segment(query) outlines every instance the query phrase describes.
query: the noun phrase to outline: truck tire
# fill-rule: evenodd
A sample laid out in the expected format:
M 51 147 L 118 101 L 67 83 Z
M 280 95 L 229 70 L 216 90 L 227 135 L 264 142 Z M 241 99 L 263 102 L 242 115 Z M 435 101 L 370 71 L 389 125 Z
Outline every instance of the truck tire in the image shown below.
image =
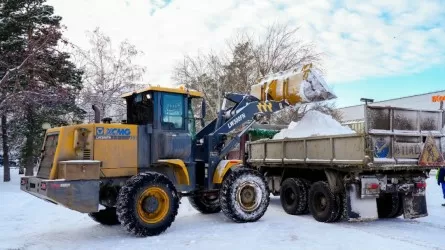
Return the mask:
M 239 167 L 229 172 L 224 179 L 220 191 L 220 202 L 221 208 L 225 216 L 238 223 L 250 222 L 254 222 L 260 219 L 266 211 L 268 207 L 270 199 L 270 193 L 264 176 L 259 171 L 243 167 Z
M 309 180 L 302 178 L 299 179 L 304 183 L 305 187 L 306 196 L 307 198 L 307 205 L 305 211 L 304 210 L 303 214 L 308 214 L 310 213 L 309 208 L 309 194 L 310 188 L 312 184 Z
M 179 199 L 177 191 L 174 185 L 165 175 L 154 172 L 148 172 L 139 174 L 130 178 L 120 190 L 118 195 L 116 208 L 118 219 L 127 232 L 140 237 L 159 235 L 171 226 L 178 212 L 179 204 Z
M 188 197 L 189 203 L 190 201 L 191 206 L 201 213 L 206 214 L 218 213 L 221 211 L 220 200 L 219 202 L 219 197 L 217 194 L 215 198 L 211 198 L 205 195 L 196 195 L 194 196 Z
M 331 191 L 327 182 L 323 181 L 319 181 L 314 183 L 313 183 L 309 192 L 309 209 L 314 219 L 320 222 L 332 222 L 339 217 L 340 210 L 338 197 Z
M 332 221 L 332 222 L 336 222 L 340 221 L 343 217 L 345 213 L 345 201 L 346 193 L 342 192 L 343 193 L 335 194 L 335 195 L 338 207 L 338 210 L 337 215 Z
M 381 218 L 395 218 L 400 216 L 401 210 L 403 214 L 403 206 L 401 198 L 398 194 L 384 194 L 378 198 L 377 199 L 377 203 L 378 217 Z
M 103 225 L 111 226 L 114 225 L 118 225 L 119 223 L 116 212 L 116 208 L 112 207 L 107 207 L 104 209 L 100 210 L 97 212 L 90 213 L 87 215 L 95 221 Z
M 306 187 L 302 180 L 297 178 L 287 178 L 282 184 L 280 190 L 280 198 L 281 204 L 285 212 L 292 215 L 298 215 L 302 214 L 306 211 L 308 206 L 307 201 L 307 192 Z

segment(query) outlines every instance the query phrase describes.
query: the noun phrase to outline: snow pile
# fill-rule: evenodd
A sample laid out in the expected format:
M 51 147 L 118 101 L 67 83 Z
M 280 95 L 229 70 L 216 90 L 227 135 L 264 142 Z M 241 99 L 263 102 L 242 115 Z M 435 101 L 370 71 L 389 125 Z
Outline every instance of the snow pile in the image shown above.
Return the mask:
M 314 110 L 310 110 L 305 114 L 299 122 L 291 122 L 287 129 L 283 129 L 273 137 L 273 139 L 294 138 L 314 136 L 328 135 L 351 134 L 356 133 L 355 131 L 346 126 L 342 125 L 330 116 L 318 111 Z

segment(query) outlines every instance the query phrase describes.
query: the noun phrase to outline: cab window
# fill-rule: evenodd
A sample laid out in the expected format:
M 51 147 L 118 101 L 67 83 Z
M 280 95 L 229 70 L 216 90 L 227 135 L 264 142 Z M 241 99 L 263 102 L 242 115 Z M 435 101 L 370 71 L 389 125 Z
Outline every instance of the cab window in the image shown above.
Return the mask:
M 180 94 L 163 93 L 161 103 L 162 107 L 162 129 L 167 130 L 184 130 L 184 97 Z

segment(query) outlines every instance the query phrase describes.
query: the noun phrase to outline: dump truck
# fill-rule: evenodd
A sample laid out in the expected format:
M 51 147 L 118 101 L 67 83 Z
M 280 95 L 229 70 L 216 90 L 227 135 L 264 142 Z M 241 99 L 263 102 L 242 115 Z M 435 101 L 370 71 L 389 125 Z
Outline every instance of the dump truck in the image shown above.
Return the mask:
M 288 71 L 276 73 L 259 80 L 250 93 L 225 93 L 221 108 L 214 119 L 207 124 L 203 122 L 206 115 L 206 103 L 203 93 L 183 86 L 173 87 L 150 86 L 123 95 L 127 110 L 125 120 L 113 123 L 109 118 L 102 118 L 99 109 L 93 105 L 95 116 L 94 123 L 79 124 L 50 128 L 46 132 L 36 175 L 21 177 L 21 190 L 44 200 L 88 215 L 94 220 L 104 225 L 121 224 L 126 231 L 137 236 L 155 236 L 167 230 L 175 220 L 181 197 L 187 197 L 194 208 L 205 214 L 222 212 L 234 222 L 255 222 L 263 216 L 269 204 L 269 190 L 263 175 L 258 171 L 242 164 L 240 160 L 227 159 L 227 155 L 238 143 L 248 128 L 268 115 L 298 103 L 313 102 L 335 98 L 329 91 L 324 81 L 311 64 Z M 201 121 L 201 129 L 196 133 L 196 121 Z M 235 131 L 236 135 L 229 139 L 227 135 Z
M 271 194 L 279 196 L 283 210 L 292 215 L 311 214 L 316 221 L 323 222 L 374 220 L 380 218 L 395 218 L 403 215 L 407 219 L 423 217 L 428 215 L 425 190 L 430 171 L 445 166 L 444 158 L 445 146 L 445 118 L 443 110 L 417 110 L 398 107 L 365 105 L 364 110 L 364 120 L 362 126 L 349 134 L 295 138 L 274 139 L 270 136 L 247 141 L 244 163 L 262 172 L 267 181 Z

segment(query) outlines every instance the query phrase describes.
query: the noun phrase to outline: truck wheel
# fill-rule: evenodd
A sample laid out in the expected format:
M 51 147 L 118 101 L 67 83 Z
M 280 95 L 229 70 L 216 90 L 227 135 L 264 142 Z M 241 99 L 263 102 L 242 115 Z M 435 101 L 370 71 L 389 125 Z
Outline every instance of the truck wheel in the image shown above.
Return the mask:
M 338 201 L 338 197 L 336 197 L 330 189 L 328 184 L 323 181 L 319 181 L 312 184 L 311 188 L 309 192 L 309 209 L 314 219 L 320 222 L 333 222 L 339 216 L 340 210 Z
M 224 179 L 220 191 L 220 202 L 223 213 L 229 218 L 236 222 L 253 222 L 258 220 L 263 216 L 267 209 L 270 201 L 269 195 L 270 195 L 266 181 L 261 173 L 255 170 L 243 167 L 239 167 L 230 171 Z
M 97 212 L 90 213 L 88 214 L 90 218 L 91 218 L 95 221 L 103 225 L 112 226 L 110 225 L 115 225 L 119 224 L 119 222 L 116 213 L 116 208 L 112 207 L 107 207 L 104 209 L 100 210 Z
M 309 203 L 309 191 L 312 183 L 308 180 L 303 178 L 299 179 L 304 183 L 305 187 L 305 190 L 307 199 L 307 203 Z M 309 209 L 309 205 L 307 204 L 305 211 L 304 210 L 303 214 L 307 214 L 310 213 Z
M 307 193 L 305 185 L 300 179 L 296 178 L 287 178 L 282 184 L 280 190 L 280 198 L 281 204 L 285 212 L 292 215 L 299 215 L 304 213 L 307 208 Z
M 399 216 L 400 211 L 401 209 L 403 214 L 403 205 L 400 198 L 398 194 L 384 194 L 378 198 L 377 199 L 377 206 L 378 214 L 379 218 L 394 218 Z
M 200 194 L 202 195 L 197 195 L 189 197 L 188 198 L 189 201 L 193 208 L 204 214 L 220 213 L 221 209 L 218 193 L 214 197 Z
M 176 189 L 171 181 L 163 174 L 152 172 L 138 174 L 130 178 L 120 190 L 118 195 L 116 208 L 118 219 L 123 227 L 130 233 L 141 237 L 158 235 L 165 231 L 173 222 L 178 212 L 179 204 L 179 198 Z
M 343 217 L 345 210 L 345 200 L 346 194 L 344 193 L 338 193 L 340 194 L 335 194 L 336 199 L 338 208 L 337 216 L 332 220 L 332 222 L 336 222 L 340 221 Z

